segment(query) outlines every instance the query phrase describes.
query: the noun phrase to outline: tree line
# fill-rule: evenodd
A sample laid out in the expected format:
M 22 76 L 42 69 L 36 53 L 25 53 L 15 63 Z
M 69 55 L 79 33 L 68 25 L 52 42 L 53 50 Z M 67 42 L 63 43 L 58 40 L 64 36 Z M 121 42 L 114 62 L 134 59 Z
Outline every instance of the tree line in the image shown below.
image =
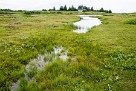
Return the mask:
M 42 9 L 42 11 L 77 11 L 85 12 L 89 11 L 100 12 L 112 13 L 112 11 L 110 10 L 106 10 L 103 8 L 98 9 L 100 10 L 95 10 L 92 6 L 91 8 L 83 5 L 79 5 L 78 8 L 77 8 L 72 5 L 71 7 L 67 7 L 65 4 L 64 6 L 60 6 L 59 10 L 58 8 L 57 10 L 54 5 L 53 9 L 45 10 L 47 9 Z M 24 12 L 26 14 L 39 14 L 43 12 L 39 11 L 32 11 L 22 10 L 18 10 L 4 9 L 0 9 L 0 14 L 12 14 L 14 12 Z M 59 13 L 61 12 L 57 12 Z
M 81 11 L 85 12 L 88 11 L 92 11 L 101 12 L 112 13 L 112 11 L 110 10 L 106 10 L 103 8 L 98 9 L 100 10 L 95 10 L 92 6 L 91 8 L 86 6 L 81 5 L 77 6 L 79 7 L 77 8 L 72 5 L 71 7 L 67 7 L 65 4 L 64 6 L 60 6 L 60 7 L 57 11 Z M 56 11 L 55 5 L 53 8 L 54 9 L 49 9 L 49 11 Z M 44 12 L 46 9 L 43 9 Z

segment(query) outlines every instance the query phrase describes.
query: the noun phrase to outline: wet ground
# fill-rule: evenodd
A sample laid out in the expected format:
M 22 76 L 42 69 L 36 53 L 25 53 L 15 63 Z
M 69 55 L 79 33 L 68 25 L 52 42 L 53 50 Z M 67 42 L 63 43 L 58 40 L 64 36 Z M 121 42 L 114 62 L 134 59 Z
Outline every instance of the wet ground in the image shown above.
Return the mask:
M 34 76 L 29 75 L 31 74 L 29 73 L 34 72 L 37 73 L 32 75 L 34 75 L 38 74 L 39 71 L 44 69 L 45 67 L 48 63 L 53 61 L 57 59 L 58 58 L 59 58 L 64 61 L 66 61 L 68 59 L 67 52 L 68 54 L 68 50 L 61 46 L 60 47 L 56 47 L 52 48 L 55 49 L 51 52 L 45 52 L 45 54 L 39 54 L 37 58 L 31 59 L 30 61 L 26 66 L 24 70 L 24 71 L 23 75 L 24 73 L 24 78 L 28 83 L 32 80 L 34 80 Z M 11 91 L 18 91 L 20 80 L 20 79 L 16 82 L 12 83 L 12 86 L 10 88 Z

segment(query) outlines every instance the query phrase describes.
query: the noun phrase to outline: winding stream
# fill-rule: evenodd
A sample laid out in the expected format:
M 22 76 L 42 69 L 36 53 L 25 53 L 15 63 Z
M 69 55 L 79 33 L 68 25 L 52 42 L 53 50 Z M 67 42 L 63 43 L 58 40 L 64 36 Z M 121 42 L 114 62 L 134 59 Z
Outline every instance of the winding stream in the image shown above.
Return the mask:
M 102 16 L 100 15 L 79 15 L 82 19 L 79 21 L 74 23 L 74 25 L 78 27 L 78 29 L 76 30 L 74 30 L 74 32 L 79 33 L 85 33 L 89 31 L 89 29 L 93 27 L 93 26 L 97 26 L 101 24 L 101 22 L 98 18 L 94 18 L 90 16 Z

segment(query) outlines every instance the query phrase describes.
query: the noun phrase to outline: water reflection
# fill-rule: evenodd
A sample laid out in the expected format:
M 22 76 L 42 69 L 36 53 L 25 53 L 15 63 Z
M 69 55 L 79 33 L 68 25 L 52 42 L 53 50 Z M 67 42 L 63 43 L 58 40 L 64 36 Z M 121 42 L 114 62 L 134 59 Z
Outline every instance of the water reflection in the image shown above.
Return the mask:
M 74 23 L 74 25 L 78 27 L 78 29 L 76 30 L 74 30 L 74 32 L 81 33 L 85 33 L 91 28 L 94 26 L 97 26 L 101 24 L 101 21 L 97 18 L 89 17 L 92 16 L 101 16 L 99 15 L 80 15 L 81 18 L 83 18 L 79 21 Z

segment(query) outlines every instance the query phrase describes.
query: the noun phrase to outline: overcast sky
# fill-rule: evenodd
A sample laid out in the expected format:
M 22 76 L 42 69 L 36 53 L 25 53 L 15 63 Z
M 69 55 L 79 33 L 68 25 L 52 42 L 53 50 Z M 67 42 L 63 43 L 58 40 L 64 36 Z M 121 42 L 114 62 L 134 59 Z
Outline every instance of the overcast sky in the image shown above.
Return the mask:
M 17 10 L 21 9 L 24 10 L 35 10 L 48 9 L 53 8 L 54 5 L 57 9 L 58 8 L 62 5 L 66 5 L 65 4 L 68 6 L 74 5 L 76 8 L 78 5 L 82 5 L 82 4 L 87 6 L 92 7 L 93 5 L 94 9 L 100 9 L 102 7 L 107 10 L 110 9 L 114 12 L 118 12 L 122 13 L 126 12 L 128 13 L 132 12 L 136 12 L 136 0 L 0 0 L 0 8 L 5 8 Z

